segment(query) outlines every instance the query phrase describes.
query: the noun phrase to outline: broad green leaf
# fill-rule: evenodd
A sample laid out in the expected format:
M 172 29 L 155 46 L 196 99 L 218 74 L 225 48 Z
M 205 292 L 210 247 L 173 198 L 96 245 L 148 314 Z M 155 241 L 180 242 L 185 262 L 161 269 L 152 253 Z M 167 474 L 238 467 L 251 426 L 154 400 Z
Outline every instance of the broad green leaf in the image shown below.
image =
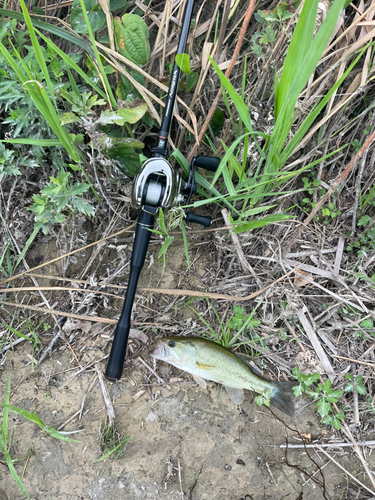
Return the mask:
M 188 55 L 189 54 L 184 53 L 182 54 L 178 54 L 175 56 L 175 60 L 177 65 L 181 70 L 182 72 L 186 74 L 190 74 L 190 59 Z
M 71 112 L 66 112 L 68 113 L 63 113 L 60 118 L 61 120 L 61 125 L 64 125 L 72 123 L 77 123 L 81 121 L 81 117 L 80 119 L 78 116 Z
M 186 84 L 186 91 L 189 92 L 192 90 L 198 80 L 199 76 L 200 75 L 196 72 L 192 72 L 187 75 Z
M 373 328 L 374 324 L 372 319 L 370 318 L 364 320 L 358 325 L 362 328 L 367 329 Z
M 329 414 L 331 409 L 331 405 L 323 398 L 324 399 L 320 399 L 317 404 L 318 410 L 317 409 L 318 414 L 324 417 Z
M 86 8 L 89 21 L 92 32 L 96 32 L 106 25 L 106 17 L 96 0 L 84 0 L 84 4 Z M 72 7 L 70 18 L 70 24 L 73 30 L 77 33 L 82 33 L 87 34 L 88 30 L 81 7 L 80 0 L 74 0 Z
M 127 176 L 133 178 L 139 172 L 141 165 L 139 155 L 134 149 L 129 147 L 125 144 L 119 144 L 109 149 L 108 150 L 108 155 L 111 159 L 119 161 L 119 169 Z
M 147 111 L 148 107 L 147 103 L 139 99 L 130 102 L 126 101 L 122 103 L 122 107 L 118 109 L 117 114 L 123 118 L 125 122 L 133 124 L 139 121 Z
M 210 126 L 213 134 L 216 138 L 219 135 L 223 128 L 225 121 L 225 113 L 221 110 L 217 108 L 214 113 L 210 122 Z
M 125 14 L 121 19 L 115 18 L 113 22 L 114 34 L 118 49 L 121 55 L 128 59 L 139 66 L 143 66 L 148 60 L 150 54 L 149 35 L 148 29 L 146 24 L 141 17 L 134 14 Z
M 128 0 L 110 0 L 109 4 L 109 8 L 111 12 L 121 9 L 125 8 L 128 2 Z
M 303 392 L 302 387 L 303 386 L 300 385 L 292 387 L 292 390 L 295 396 L 298 397 L 302 396 Z

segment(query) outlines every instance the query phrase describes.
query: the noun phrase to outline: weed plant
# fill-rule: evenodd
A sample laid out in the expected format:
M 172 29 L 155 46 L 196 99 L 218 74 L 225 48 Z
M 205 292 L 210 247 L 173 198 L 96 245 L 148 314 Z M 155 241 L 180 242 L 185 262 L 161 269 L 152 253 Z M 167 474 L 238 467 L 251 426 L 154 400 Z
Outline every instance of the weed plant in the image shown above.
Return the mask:
M 119 434 L 116 429 L 113 421 L 108 423 L 102 420 L 100 425 L 99 434 L 98 438 L 101 451 L 103 454 L 100 458 L 95 461 L 96 462 L 103 460 L 109 457 L 113 460 L 123 457 L 125 453 L 127 444 L 131 438 L 128 436 Z
M 238 93 L 213 60 L 210 60 L 220 80 L 223 90 L 223 97 L 237 137 L 229 147 L 223 143 L 225 153 L 211 184 L 212 189 L 216 188 L 221 191 L 218 179 L 222 179 L 226 193 L 196 202 L 193 206 L 197 207 L 209 203 L 224 203 L 230 208 L 235 232 L 240 233 L 290 218 L 289 214 L 279 213 L 258 217 L 263 213 L 275 208 L 271 198 L 279 195 L 291 193 L 291 191 L 283 191 L 282 186 L 289 180 L 303 172 L 310 170 L 316 165 L 337 153 L 341 148 L 332 151 L 298 170 L 288 168 L 288 162 L 304 140 L 314 122 L 337 90 L 362 56 L 364 50 L 360 51 L 344 73 L 325 95 L 321 97 L 296 129 L 293 126 L 296 116 L 296 104 L 301 92 L 306 85 L 325 49 L 335 28 L 338 17 L 345 4 L 344 0 L 335 0 L 317 33 L 314 34 L 318 0 L 308 0 L 304 4 L 292 36 L 280 77 L 275 79 L 274 123 L 271 133 L 267 134 L 254 130 L 244 92 L 245 80 L 243 82 L 241 95 Z M 258 165 L 253 165 L 249 153 L 249 144 L 253 144 L 259 158 Z M 229 102 L 229 98 L 240 117 L 237 123 Z M 328 208 L 330 217 L 337 215 L 336 208 Z M 271 202 L 259 205 L 267 197 Z M 256 220 L 250 220 L 256 215 Z

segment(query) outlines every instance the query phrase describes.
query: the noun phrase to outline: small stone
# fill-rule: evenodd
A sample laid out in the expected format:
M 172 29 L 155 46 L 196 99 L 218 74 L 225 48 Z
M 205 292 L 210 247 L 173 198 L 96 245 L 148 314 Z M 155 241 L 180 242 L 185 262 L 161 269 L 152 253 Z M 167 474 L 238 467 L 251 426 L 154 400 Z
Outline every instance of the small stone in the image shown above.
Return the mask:
M 244 461 L 240 459 L 239 458 L 236 462 L 236 464 L 245 466 L 246 465 Z
M 227 470 L 232 470 L 232 468 L 229 464 L 225 464 L 224 469 Z

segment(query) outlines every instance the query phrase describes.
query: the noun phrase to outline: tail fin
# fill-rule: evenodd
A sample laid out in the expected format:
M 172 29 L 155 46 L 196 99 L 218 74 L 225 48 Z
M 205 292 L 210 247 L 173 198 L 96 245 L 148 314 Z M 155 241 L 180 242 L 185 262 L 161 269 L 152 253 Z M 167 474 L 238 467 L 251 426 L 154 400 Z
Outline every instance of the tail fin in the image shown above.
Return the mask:
M 292 388 L 299 384 L 295 381 L 290 382 L 275 382 L 275 389 L 271 397 L 270 402 L 277 408 L 286 414 L 292 417 L 294 415 L 295 409 L 296 397 L 292 391 Z

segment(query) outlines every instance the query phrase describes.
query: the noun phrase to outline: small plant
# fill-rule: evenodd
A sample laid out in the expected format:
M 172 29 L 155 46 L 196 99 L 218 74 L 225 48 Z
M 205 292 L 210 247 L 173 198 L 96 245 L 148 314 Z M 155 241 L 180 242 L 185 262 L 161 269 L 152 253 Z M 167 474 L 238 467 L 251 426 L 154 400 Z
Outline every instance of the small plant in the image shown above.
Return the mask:
M 270 403 L 271 395 L 271 390 L 268 390 L 263 393 L 255 397 L 254 400 L 255 403 L 260 406 L 264 405 L 268 407 L 269 407 Z
M 372 218 L 367 215 L 363 215 L 357 223 L 357 227 L 363 227 L 364 231 L 358 234 L 358 239 L 350 242 L 346 249 L 349 251 L 355 250 L 357 252 L 357 256 L 360 257 L 365 254 L 368 254 L 370 251 L 375 249 L 375 225 L 371 226 Z
M 302 374 L 298 367 L 295 367 L 292 371 L 293 376 L 300 383 L 292 389 L 295 396 L 298 397 L 305 393 L 313 398 L 317 403 L 317 413 L 321 416 L 323 424 L 331 425 L 338 430 L 342 427 L 340 421 L 344 419 L 344 414 L 342 411 L 335 414 L 335 411 L 332 405 L 337 402 L 344 392 L 341 390 L 336 390 L 331 387 L 331 381 L 328 379 L 323 383 L 318 384 L 315 390 L 311 386 L 320 379 L 320 374 Z
M 98 441 L 99 439 L 100 448 L 103 454 L 100 458 L 95 461 L 96 462 L 103 460 L 111 455 L 111 460 L 121 458 L 125 453 L 127 444 L 131 438 L 128 436 L 119 434 L 115 428 L 113 421 L 108 424 L 107 425 L 103 419 L 100 424 Z
M 348 382 L 344 388 L 345 393 L 346 392 L 354 392 L 354 390 L 356 390 L 358 394 L 365 396 L 367 391 L 365 386 L 364 385 L 364 380 L 362 375 L 359 375 L 355 377 L 351 374 L 346 372 L 345 379 L 349 381 Z
M 310 212 L 317 204 L 313 202 L 311 197 L 316 189 L 320 186 L 321 183 L 319 179 L 316 179 L 314 175 L 310 175 L 302 178 L 303 185 L 305 190 L 310 197 L 306 197 L 302 199 L 301 204 L 306 212 Z M 325 225 L 329 224 L 332 219 L 341 216 L 341 211 L 337 209 L 335 203 L 330 202 L 326 207 L 322 207 L 320 212 L 323 217 L 322 221 Z M 327 191 L 323 188 L 318 189 L 318 196 L 320 197 L 325 195 Z M 319 215 L 314 216 L 314 220 L 319 220 Z
M 217 334 L 215 330 L 211 327 L 199 313 L 189 306 L 198 316 L 203 322 L 209 330 L 215 341 L 226 348 L 233 348 L 242 345 L 249 347 L 248 341 L 239 341 L 240 334 L 245 337 L 248 336 L 250 340 L 258 341 L 261 340 L 257 337 L 253 340 L 253 335 L 251 331 L 259 325 L 260 321 L 253 316 L 260 303 L 256 306 L 250 314 L 245 316 L 243 307 L 234 305 L 233 310 L 233 316 L 225 327 L 222 322 L 216 311 L 209 302 L 208 302 L 219 323 L 220 329 L 220 334 Z M 211 339 L 208 335 L 203 333 L 204 337 Z M 256 354 L 252 352 L 252 356 Z
M 79 212 L 89 216 L 93 215 L 95 211 L 94 207 L 86 200 L 79 197 L 90 189 L 90 185 L 85 183 L 76 183 L 71 186 L 69 182 L 70 173 L 62 171 L 57 178 L 50 177 L 51 182 L 47 184 L 45 188 L 41 190 L 41 194 L 33 196 L 34 203 L 29 210 L 36 212 L 35 219 L 36 227 L 41 229 L 45 235 L 49 232 L 51 224 L 59 223 L 63 223 L 67 217 L 63 212 L 76 210 Z

